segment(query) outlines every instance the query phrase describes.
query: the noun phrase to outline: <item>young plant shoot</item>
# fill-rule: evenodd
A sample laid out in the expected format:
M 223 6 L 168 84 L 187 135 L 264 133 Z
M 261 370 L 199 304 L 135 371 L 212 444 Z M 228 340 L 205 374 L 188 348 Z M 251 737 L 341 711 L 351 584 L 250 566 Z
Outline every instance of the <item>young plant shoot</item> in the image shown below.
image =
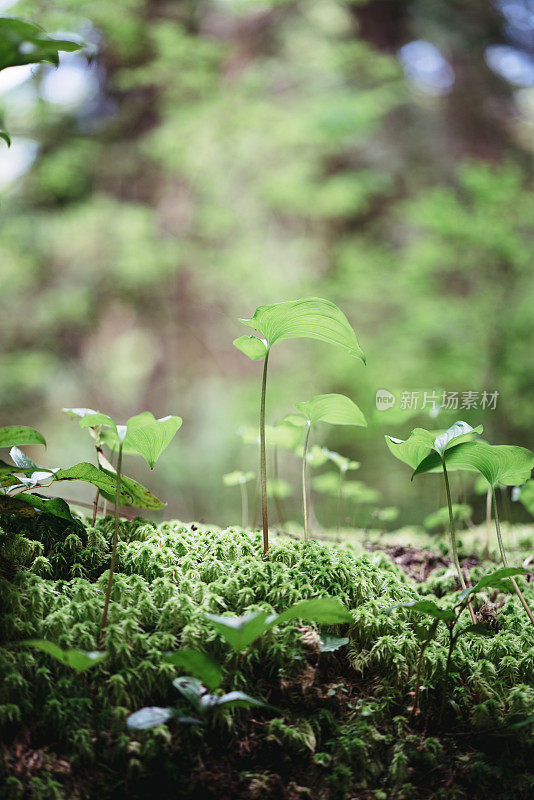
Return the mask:
M 344 314 L 335 304 L 321 298 L 305 298 L 294 301 L 290 301 L 258 307 L 251 318 L 240 321 L 257 331 L 259 335 L 243 336 L 234 340 L 234 345 L 252 360 L 263 360 L 263 369 L 260 408 L 260 475 L 262 506 L 262 521 L 264 557 L 267 557 L 269 543 L 268 536 L 267 481 L 266 455 L 265 417 L 267 374 L 269 355 L 274 344 L 287 339 L 300 338 L 309 338 L 323 341 L 341 348 L 353 357 L 362 360 L 365 364 L 365 357 L 360 347 L 355 333 Z
M 223 484 L 229 487 L 240 486 L 242 513 L 242 526 L 245 530 L 248 526 L 248 507 L 247 484 L 255 478 L 255 474 L 252 472 L 247 472 L 235 471 L 224 475 L 223 476 Z
M 302 464 L 302 483 L 304 530 L 304 540 L 308 542 L 309 534 L 309 515 L 307 457 L 309 439 L 312 425 L 318 422 L 326 422 L 331 424 L 340 425 L 366 426 L 365 417 L 359 408 L 346 395 L 336 394 L 326 394 L 317 396 L 308 401 L 295 403 L 295 408 L 300 412 L 300 416 L 292 415 L 286 418 L 292 424 L 305 427 L 305 433 Z
M 505 567 L 509 566 L 502 536 L 495 490 L 499 484 L 506 486 L 520 484 L 528 480 L 534 467 L 534 454 L 524 447 L 505 445 L 491 445 L 482 441 L 466 441 L 446 451 L 442 457 L 444 471 L 446 462 L 448 469 L 472 471 L 481 473 L 491 487 L 497 540 L 502 561 Z M 421 461 L 415 470 L 413 475 L 434 471 L 439 466 L 438 453 L 432 453 Z M 532 624 L 534 625 L 534 615 L 514 578 L 510 577 L 514 589 Z
M 337 533 L 339 534 L 341 525 L 343 505 L 343 485 L 347 472 L 357 470 L 360 466 L 360 462 L 351 460 L 334 451 L 329 451 L 328 449 L 327 454 L 329 459 L 335 464 L 339 471 L 338 503 L 337 510 Z
M 452 556 L 457 572 L 461 588 L 466 590 L 466 582 L 459 562 L 453 509 L 445 455 L 461 443 L 472 439 L 475 434 L 483 433 L 481 424 L 475 428 L 462 421 L 458 421 L 444 432 L 431 432 L 421 428 L 414 429 L 407 440 L 402 440 L 386 435 L 386 442 L 391 452 L 400 460 L 412 467 L 415 471 L 412 478 L 419 472 L 418 467 L 431 453 L 434 464 L 434 471 L 442 471 L 445 486 L 449 516 L 449 528 Z M 469 605 L 470 613 L 474 624 L 474 616 L 471 606 Z
M 101 643 L 104 647 L 110 597 L 117 550 L 122 467 L 123 453 L 138 454 L 144 458 L 152 469 L 182 424 L 182 419 L 177 416 L 168 416 L 157 420 L 150 412 L 144 412 L 129 419 L 125 425 L 118 425 L 109 415 L 98 413 L 84 415 L 80 421 L 80 427 L 85 428 L 101 427 L 102 440 L 112 449 L 118 452 L 114 517 L 114 529 L 111 559 L 101 627 Z

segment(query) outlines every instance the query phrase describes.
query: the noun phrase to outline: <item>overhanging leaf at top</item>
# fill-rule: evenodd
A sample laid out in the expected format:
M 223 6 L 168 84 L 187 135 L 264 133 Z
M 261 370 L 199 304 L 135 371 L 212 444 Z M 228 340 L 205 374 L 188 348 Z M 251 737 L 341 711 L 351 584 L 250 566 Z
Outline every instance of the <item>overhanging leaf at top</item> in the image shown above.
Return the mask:
M 367 423 L 363 414 L 359 408 L 351 399 L 344 395 L 332 393 L 315 396 L 309 401 L 295 403 L 295 406 L 312 424 L 319 421 L 340 425 L 347 425 L 362 426 L 366 427 Z
M 445 452 L 444 458 L 447 468 L 459 470 L 472 471 L 481 473 L 491 486 L 495 486 L 499 483 L 505 485 L 514 485 L 521 484 L 528 480 L 534 467 L 534 454 L 526 448 L 510 445 L 493 445 L 480 441 L 474 442 L 463 442 Z M 421 473 L 433 471 L 439 468 L 441 463 L 439 454 L 431 452 L 416 468 L 412 477 Z
M 360 347 L 355 333 L 343 312 L 332 302 L 319 298 L 304 298 L 297 300 L 259 306 L 252 317 L 241 321 L 258 332 L 265 343 L 256 337 L 257 345 L 248 337 L 241 337 L 233 343 L 253 360 L 264 357 L 266 352 L 277 342 L 293 338 L 308 338 L 320 340 L 343 348 L 352 356 L 365 362 L 365 357 Z M 246 345 L 244 339 L 252 343 Z
M 0 447 L 8 447 L 26 445 L 41 444 L 46 446 L 46 442 L 43 436 L 37 431 L 32 428 L 25 426 L 6 426 L 0 428 Z

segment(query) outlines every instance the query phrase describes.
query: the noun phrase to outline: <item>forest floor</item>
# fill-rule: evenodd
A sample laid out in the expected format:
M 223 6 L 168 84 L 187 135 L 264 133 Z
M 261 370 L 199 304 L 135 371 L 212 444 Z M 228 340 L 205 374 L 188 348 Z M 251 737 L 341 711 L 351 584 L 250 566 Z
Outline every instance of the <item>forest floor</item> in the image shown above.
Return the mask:
M 405 607 L 385 614 L 389 606 L 428 597 L 446 604 L 457 587 L 444 538 L 411 528 L 390 532 L 366 531 L 327 532 L 307 544 L 291 536 L 272 534 L 269 560 L 262 560 L 260 533 L 170 521 L 158 524 L 139 519 L 122 523 L 104 661 L 81 675 L 21 643 L 29 639 L 47 639 L 67 648 L 97 650 L 113 525 L 109 516 L 95 525 L 59 523 L 44 515 L 34 520 L 0 517 L 2 623 L 0 657 L 0 797 L 8 799 L 165 798 L 236 800 L 452 799 L 529 800 L 534 794 L 532 725 L 522 724 L 534 709 L 534 632 L 516 597 L 493 592 L 476 603 L 478 619 L 491 620 L 494 636 L 462 635 L 454 649 L 450 678 L 446 680 L 447 633 L 444 626 L 424 652 L 420 714 L 410 715 L 419 645 L 417 617 Z M 165 654 L 183 648 L 205 652 L 222 666 L 224 691 L 242 690 L 272 707 L 225 711 L 202 726 L 167 724 L 145 731 L 129 732 L 125 719 L 143 706 L 176 706 L 190 714 L 171 681 L 185 672 L 166 661 Z M 271 629 L 244 652 L 236 655 L 211 625 L 206 613 L 241 615 L 256 610 L 281 611 L 300 600 L 324 595 L 339 597 L 352 612 L 353 624 L 323 627 L 288 622 Z M 493 552 L 489 561 L 483 558 L 485 534 L 483 528 L 461 532 L 460 554 L 473 582 L 496 567 Z M 511 564 L 527 563 L 532 551 L 532 528 L 525 526 L 507 530 Z M 318 633 L 348 637 L 349 643 L 332 652 L 324 651 Z M 520 578 L 525 597 L 534 606 L 534 583 Z

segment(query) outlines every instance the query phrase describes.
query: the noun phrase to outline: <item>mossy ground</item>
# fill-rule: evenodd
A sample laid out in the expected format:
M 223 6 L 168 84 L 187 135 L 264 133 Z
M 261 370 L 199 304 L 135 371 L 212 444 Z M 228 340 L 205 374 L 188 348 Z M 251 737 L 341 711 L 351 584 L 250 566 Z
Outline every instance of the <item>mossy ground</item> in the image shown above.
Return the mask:
M 219 798 L 264 798 L 330 800 L 349 798 L 483 798 L 528 800 L 534 793 L 532 728 L 506 729 L 514 714 L 532 714 L 534 703 L 534 634 L 515 597 L 496 598 L 498 634 L 491 638 L 463 636 L 455 652 L 449 691 L 445 694 L 446 641 L 444 632 L 425 652 L 422 713 L 412 721 L 407 717 L 418 649 L 413 612 L 401 610 L 388 617 L 383 609 L 425 594 L 442 595 L 455 588 L 455 579 L 447 567 L 435 571 L 425 583 L 415 583 L 381 551 L 365 552 L 350 534 L 341 543 L 273 537 L 269 561 L 261 560 L 261 536 L 237 528 L 226 530 L 169 522 L 158 525 L 140 519 L 122 523 L 107 637 L 107 659 L 82 676 L 16 643 L 29 638 L 46 638 L 68 648 L 97 649 L 113 522 L 103 518 L 94 528 L 56 523 L 44 516 L 35 521 L 1 518 L 1 580 L 0 723 L 2 727 L 2 798 Z M 180 672 L 161 658 L 165 652 L 186 646 L 202 650 L 219 660 L 225 670 L 224 690 L 243 689 L 278 709 L 229 712 L 205 728 L 166 726 L 133 735 L 125 727 L 126 716 L 144 705 L 177 705 L 178 697 L 170 682 Z M 354 612 L 348 647 L 333 653 L 319 653 L 307 631 L 289 623 L 273 629 L 245 654 L 236 657 L 206 621 L 205 612 L 240 614 L 258 608 L 280 611 L 302 598 L 336 595 Z M 522 581 L 525 594 L 534 606 L 534 584 Z M 473 569 L 475 579 L 491 566 L 481 563 Z

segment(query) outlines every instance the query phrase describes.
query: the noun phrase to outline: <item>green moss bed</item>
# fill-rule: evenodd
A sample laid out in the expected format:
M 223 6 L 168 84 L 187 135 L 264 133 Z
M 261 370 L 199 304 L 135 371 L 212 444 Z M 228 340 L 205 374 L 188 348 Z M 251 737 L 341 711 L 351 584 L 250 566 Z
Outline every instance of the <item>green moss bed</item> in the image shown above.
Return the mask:
M 440 596 L 455 585 L 445 567 L 435 571 L 425 583 L 416 584 L 383 552 L 362 553 L 349 545 L 274 537 L 268 562 L 261 559 L 261 535 L 234 528 L 225 530 L 170 521 L 158 525 L 141 519 L 122 523 L 108 628 L 106 660 L 80 675 L 42 653 L 17 644 L 28 638 L 44 638 L 66 647 L 97 650 L 113 524 L 109 517 L 92 526 L 63 524 L 43 515 L 35 520 L 0 517 L 1 580 L 0 719 L 1 730 L 0 791 L 1 798 L 159 798 L 320 800 L 410 798 L 533 798 L 534 794 L 532 726 L 512 727 L 513 721 L 534 711 L 534 631 L 515 596 L 491 596 L 496 634 L 490 638 L 468 635 L 461 637 L 454 655 L 448 692 L 444 680 L 447 650 L 445 632 L 427 648 L 424 659 L 421 713 L 411 720 L 408 713 L 418 651 L 414 612 L 405 609 L 386 615 L 387 606 L 430 595 Z M 233 710 L 202 727 L 172 724 L 133 734 L 126 728 L 126 716 L 146 705 L 181 705 L 172 681 L 181 671 L 164 660 L 164 653 L 187 646 L 208 653 L 224 666 L 224 691 L 240 689 L 272 705 L 274 709 Z M 325 629 L 350 638 L 348 645 L 334 652 L 320 652 L 311 627 L 289 622 L 272 629 L 245 653 L 236 656 L 208 622 L 204 612 L 241 614 L 258 609 L 281 611 L 298 600 L 326 595 L 339 597 L 353 613 L 354 624 Z M 525 594 L 534 606 L 534 584 L 520 580 Z M 475 579 L 493 566 L 481 564 L 471 571 Z

